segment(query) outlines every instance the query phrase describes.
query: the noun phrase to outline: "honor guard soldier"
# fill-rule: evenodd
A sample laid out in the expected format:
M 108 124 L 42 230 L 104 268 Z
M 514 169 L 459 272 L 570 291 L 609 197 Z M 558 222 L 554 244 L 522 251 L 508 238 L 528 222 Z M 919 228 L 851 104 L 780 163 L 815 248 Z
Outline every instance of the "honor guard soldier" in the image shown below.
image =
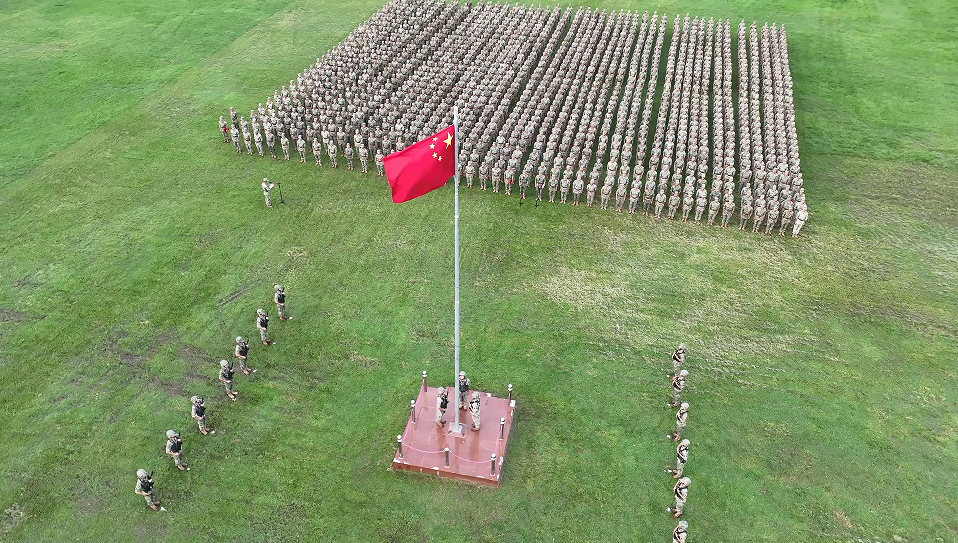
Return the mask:
M 672 438 L 675 441 L 679 441 L 682 437 L 683 432 L 687 422 L 688 414 L 689 404 L 683 402 L 680 406 L 676 414 L 676 431 L 668 436 Z
M 691 480 L 687 477 L 681 477 L 676 483 L 673 488 L 673 492 L 675 500 L 675 507 L 667 509 L 672 514 L 673 518 L 677 518 L 683 514 L 684 506 L 687 498 L 688 488 Z
M 688 439 L 683 439 L 676 448 L 676 466 L 675 470 L 671 470 L 674 479 L 678 479 L 683 476 L 684 467 L 687 462 L 690 442 Z
M 223 116 L 219 116 L 219 127 L 223 137 L 225 143 L 229 143 L 229 124 L 225 120 Z
M 218 378 L 224 384 L 227 395 L 231 400 L 236 401 L 236 394 L 233 390 L 233 371 L 227 360 L 220 360 L 220 367 L 221 367 Z
M 680 343 L 677 348 L 672 355 L 673 367 L 673 371 L 672 376 L 678 374 L 681 369 L 681 367 L 685 360 L 686 354 L 686 346 L 684 343 Z
M 155 500 L 153 487 L 155 486 L 151 475 L 145 469 L 139 469 L 137 472 L 137 482 L 135 488 L 135 493 L 144 497 L 147 504 L 152 510 L 159 510 L 160 501 Z
M 201 434 L 208 435 L 215 432 L 215 430 L 210 430 L 206 422 L 206 409 L 204 400 L 198 396 L 191 396 L 191 415 L 197 422 Z
M 438 387 L 437 405 L 437 409 L 436 422 L 438 426 L 443 426 L 444 422 L 443 417 L 448 406 L 448 398 L 445 387 Z
M 270 183 L 268 179 L 264 177 L 261 185 L 266 205 L 269 208 L 271 208 L 271 201 L 270 192 L 275 185 L 276 184 Z
M 182 455 L 182 440 L 177 432 L 173 430 L 168 430 L 166 433 L 167 440 L 165 452 L 173 457 L 175 466 L 182 471 L 189 470 L 189 467 L 183 462 Z
M 285 315 L 285 292 L 282 286 L 277 283 L 274 287 L 274 303 L 276 304 L 278 315 L 281 320 L 288 320 L 292 319 L 292 317 Z
M 256 372 L 257 370 L 249 368 L 247 358 L 249 350 L 249 347 L 243 338 L 238 336 L 236 339 L 235 356 L 239 359 L 240 369 L 246 376 Z
M 477 390 L 472 393 L 472 398 L 469 402 L 469 411 L 471 412 L 473 423 L 472 429 L 477 432 L 480 428 L 480 403 L 481 405 L 480 394 Z
M 264 346 L 268 346 L 270 343 L 267 336 L 268 332 L 268 322 L 269 318 L 263 309 L 258 309 L 257 314 L 256 325 L 260 333 L 261 339 Z
M 458 383 L 457 383 L 459 395 L 458 401 L 459 403 L 458 408 L 461 410 L 465 409 L 468 401 L 468 394 L 471 384 L 464 371 L 460 371 L 458 378 Z
M 686 543 L 687 539 L 687 532 L 688 524 L 685 520 L 681 520 L 673 531 L 673 543 Z
M 673 391 L 673 402 L 668 406 L 673 407 L 679 407 L 681 400 L 681 394 L 686 383 L 686 379 L 689 374 L 689 371 L 682 369 L 679 374 L 671 378 Z

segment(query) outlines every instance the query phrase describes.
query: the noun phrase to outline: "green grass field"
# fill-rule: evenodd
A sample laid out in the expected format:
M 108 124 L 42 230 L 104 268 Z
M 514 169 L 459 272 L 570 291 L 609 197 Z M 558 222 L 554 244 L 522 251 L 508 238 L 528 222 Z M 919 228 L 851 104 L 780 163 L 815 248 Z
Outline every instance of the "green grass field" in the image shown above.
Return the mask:
M 0 4 L 0 197 L 6 242 L 0 247 L 0 511 L 0 541 L 670 541 L 670 478 L 661 471 L 674 459 L 672 410 L 666 409 L 668 354 L 679 340 L 690 345 L 689 542 L 958 542 L 958 205 L 958 62 L 953 1 L 726 0 L 588 5 L 786 23 L 811 219 L 798 241 L 557 205 L 517 207 L 517 199 L 467 190 L 462 196 L 463 366 L 478 386 L 500 394 L 513 382 L 519 407 L 501 489 L 493 490 L 388 469 L 422 369 L 434 384 L 452 379 L 452 191 L 443 190 L 402 206 L 392 205 L 382 178 L 236 155 L 218 136 L 216 120 L 231 104 L 246 112 L 381 7 L 377 2 L 157 0 L 9 0 Z M 273 283 L 287 285 L 294 320 L 270 327 L 277 345 L 251 351 L 256 378 L 236 378 L 241 400 L 230 405 L 216 381 L 217 360 L 229 357 L 235 335 L 255 336 L 254 309 L 268 306 Z M 136 468 L 156 469 L 157 494 L 170 512 L 154 514 L 133 491 Z M 167 428 L 183 429 L 190 473 L 178 473 L 161 449 Z M 217 435 L 200 437 L 188 413 L 190 394 L 204 394 Z M 282 182 L 287 204 L 265 210 L 257 182 L 263 175 Z

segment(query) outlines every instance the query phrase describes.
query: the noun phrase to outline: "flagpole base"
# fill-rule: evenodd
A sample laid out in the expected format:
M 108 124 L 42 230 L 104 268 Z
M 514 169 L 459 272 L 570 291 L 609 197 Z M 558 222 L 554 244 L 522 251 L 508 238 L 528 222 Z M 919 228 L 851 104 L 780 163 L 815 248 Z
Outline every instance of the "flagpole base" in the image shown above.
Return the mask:
M 450 428 L 446 435 L 452 437 L 464 437 L 463 428 L 464 430 L 464 425 L 460 423 L 458 425 L 454 422 L 450 422 Z

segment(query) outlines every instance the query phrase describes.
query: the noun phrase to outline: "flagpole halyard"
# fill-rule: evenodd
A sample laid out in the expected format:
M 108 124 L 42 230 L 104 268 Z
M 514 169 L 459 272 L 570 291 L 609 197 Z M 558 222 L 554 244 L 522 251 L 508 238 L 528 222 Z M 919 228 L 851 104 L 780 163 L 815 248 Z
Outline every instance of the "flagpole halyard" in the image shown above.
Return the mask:
M 451 431 L 462 434 L 462 428 L 459 416 L 460 395 L 458 378 L 459 372 L 460 340 L 460 331 L 459 268 L 459 204 L 458 199 L 459 173 L 458 158 L 459 154 L 458 133 L 458 108 L 455 104 L 453 108 L 454 146 L 455 163 L 454 176 L 454 235 L 455 255 L 454 259 L 455 265 L 454 308 L 454 353 L 455 369 L 454 373 L 455 395 L 455 421 Z

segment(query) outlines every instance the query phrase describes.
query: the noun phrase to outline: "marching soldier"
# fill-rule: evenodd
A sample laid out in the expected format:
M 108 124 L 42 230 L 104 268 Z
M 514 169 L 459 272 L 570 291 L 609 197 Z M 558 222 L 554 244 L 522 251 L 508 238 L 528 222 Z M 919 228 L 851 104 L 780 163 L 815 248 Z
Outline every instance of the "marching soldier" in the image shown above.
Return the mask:
M 181 471 L 185 471 L 191 469 L 183 462 L 182 455 L 182 440 L 177 432 L 173 430 L 168 430 L 166 433 L 167 440 L 165 452 L 173 457 L 175 466 Z
M 292 317 L 285 315 L 285 292 L 282 286 L 277 283 L 274 287 L 274 302 L 277 307 L 277 312 L 281 320 L 288 320 L 292 319 Z
M 473 425 L 472 429 L 477 432 L 480 428 L 480 394 L 477 390 L 472 393 L 472 398 L 469 403 L 469 409 L 472 415 Z
M 236 401 L 236 394 L 233 390 L 233 376 L 234 372 L 226 360 L 221 360 L 220 365 L 221 367 L 218 378 L 224 384 L 227 395 L 231 400 Z
M 446 391 L 444 387 L 438 387 L 437 406 L 436 424 L 440 427 L 444 425 L 443 417 L 448 406 L 448 397 Z
M 468 401 L 468 394 L 471 384 L 470 380 L 466 377 L 466 373 L 464 371 L 460 371 L 458 378 L 458 383 L 457 383 L 459 395 L 458 401 L 459 403 L 458 408 L 461 410 L 466 409 L 466 405 Z
M 670 470 L 674 479 L 678 479 L 683 476 L 684 467 L 687 462 L 690 442 L 688 439 L 683 439 L 676 448 L 676 466 L 675 470 Z
M 675 507 L 667 509 L 672 514 L 673 518 L 677 518 L 683 514 L 684 507 L 687 497 L 690 480 L 688 477 L 681 477 L 676 483 L 673 488 L 673 492 L 675 500 Z
M 160 502 L 155 499 L 153 489 L 154 483 L 151 475 L 145 469 L 139 469 L 137 472 L 137 482 L 135 488 L 135 493 L 139 495 L 143 496 L 148 506 L 155 511 L 159 509 Z
M 198 396 L 191 396 L 191 415 L 197 422 L 201 434 L 208 435 L 215 432 L 215 430 L 210 430 L 206 422 L 206 409 L 204 400 Z
M 686 543 L 687 539 L 687 532 L 688 524 L 685 520 L 681 520 L 673 531 L 673 543 Z
M 668 436 L 674 441 L 679 441 L 682 437 L 683 432 L 687 422 L 689 405 L 688 403 L 683 402 L 680 406 L 676 414 L 676 431 Z
M 681 369 L 681 365 L 684 363 L 686 355 L 686 347 L 684 343 L 680 343 L 676 350 L 672 354 L 673 367 L 673 371 L 672 376 L 676 375 Z
M 259 330 L 262 342 L 264 346 L 268 346 L 270 342 L 267 337 L 268 331 L 268 322 L 269 318 L 267 314 L 261 308 L 257 310 L 257 314 L 256 325 Z
M 241 370 L 246 376 L 256 372 L 257 370 L 249 368 L 247 364 L 248 362 L 247 358 L 249 350 L 249 346 L 242 337 L 238 336 L 236 339 L 235 355 L 239 360 Z
M 261 185 L 267 208 L 271 208 L 271 201 L 270 192 L 275 185 L 276 184 L 270 183 L 268 179 L 264 177 Z
M 679 374 L 671 378 L 673 391 L 673 400 L 671 404 L 668 405 L 671 407 L 679 407 L 681 400 L 681 394 L 686 383 L 686 379 L 689 374 L 689 371 L 682 369 Z

